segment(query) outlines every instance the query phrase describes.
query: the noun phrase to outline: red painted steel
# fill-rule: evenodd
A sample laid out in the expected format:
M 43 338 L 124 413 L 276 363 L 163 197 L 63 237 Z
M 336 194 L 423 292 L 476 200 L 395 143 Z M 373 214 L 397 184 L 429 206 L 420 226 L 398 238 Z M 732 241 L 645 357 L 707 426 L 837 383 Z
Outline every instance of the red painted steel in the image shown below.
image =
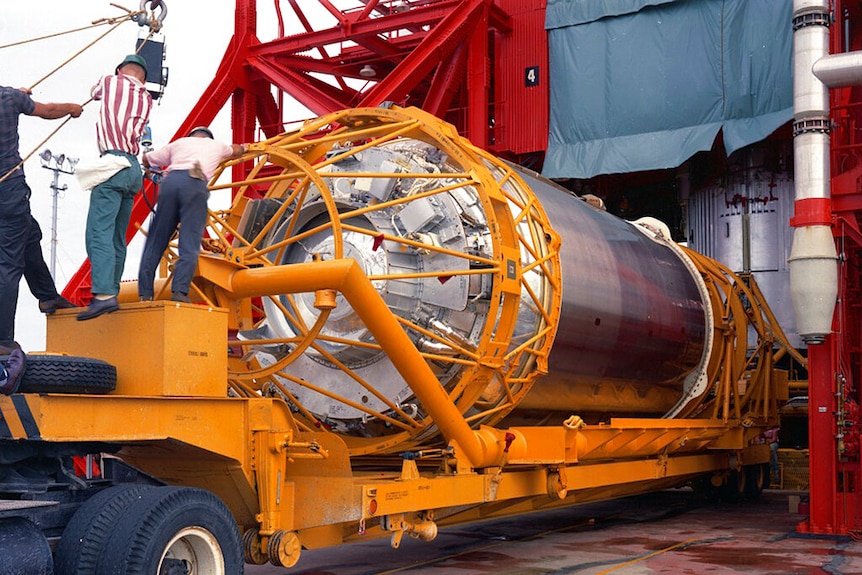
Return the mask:
M 798 527 L 800 531 L 821 534 L 859 535 L 862 525 L 859 491 L 862 480 L 860 444 L 859 438 L 862 427 L 860 388 L 862 377 L 862 313 L 859 308 L 862 304 L 862 236 L 860 222 L 862 218 L 862 142 L 858 128 L 862 123 L 862 87 L 833 89 L 830 96 L 833 123 L 831 164 L 832 182 L 831 220 L 840 259 L 839 294 L 832 334 L 822 345 L 809 346 L 809 473 L 810 517 Z M 830 28 L 831 54 L 862 49 L 862 36 L 851 32 L 862 20 L 862 6 L 857 2 L 834 0 L 833 10 L 836 20 Z M 822 219 L 822 206 L 810 206 L 815 208 L 808 216 Z
M 831 225 L 832 221 L 832 211 L 831 200 L 828 198 L 805 198 L 794 202 L 794 216 L 790 218 L 790 226 L 795 227 L 802 227 L 816 225 Z
M 832 355 L 834 351 L 834 336 L 829 336 L 823 344 L 808 347 L 809 367 L 809 441 L 810 519 L 808 523 L 800 526 L 800 531 L 828 534 L 840 532 L 835 511 L 834 487 L 836 480 L 836 452 L 834 438 L 834 422 L 835 398 L 832 389 L 833 374 L 832 369 Z
M 498 4 L 511 15 L 512 32 L 508 34 L 498 34 L 495 38 L 494 100 L 493 105 L 495 122 L 490 149 L 496 154 L 508 157 L 539 153 L 543 155 L 547 147 L 549 127 L 549 97 L 548 38 L 544 26 L 546 0 L 499 0 Z

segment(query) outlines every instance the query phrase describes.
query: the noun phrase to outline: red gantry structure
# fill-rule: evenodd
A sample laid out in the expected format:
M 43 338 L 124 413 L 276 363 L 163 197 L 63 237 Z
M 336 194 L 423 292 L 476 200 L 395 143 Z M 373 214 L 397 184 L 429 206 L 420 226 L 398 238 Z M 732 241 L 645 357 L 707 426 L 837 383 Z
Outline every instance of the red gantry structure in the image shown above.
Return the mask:
M 862 232 L 859 225 L 862 212 L 862 146 L 859 127 L 862 122 L 862 91 L 860 81 L 862 6 L 858 1 L 835 0 L 831 2 L 795 3 L 794 30 L 808 26 L 828 31 L 824 37 L 830 54 L 813 63 L 813 72 L 828 95 L 829 114 L 826 125 L 831 149 L 825 174 L 831 174 L 831 189 L 819 216 L 814 216 L 797 202 L 793 226 L 801 226 L 800 219 L 811 218 L 831 227 L 838 259 L 838 290 L 831 331 L 821 344 L 808 346 L 809 382 L 810 519 L 799 526 L 801 531 L 820 534 L 846 534 L 858 536 L 862 527 L 862 503 L 859 496 L 862 479 L 860 468 L 860 382 L 862 378 L 862 318 L 860 314 L 862 278 Z M 796 118 L 795 132 L 803 118 Z
M 235 31 L 215 76 L 176 134 L 185 135 L 193 126 L 207 124 L 230 102 L 234 142 L 247 142 L 280 134 L 288 120 L 284 98 L 288 95 L 319 116 L 345 108 L 378 106 L 386 102 L 418 107 L 451 123 L 475 145 L 532 169 L 540 169 L 547 145 L 549 126 L 549 83 L 548 40 L 545 28 L 545 0 L 367 0 L 346 2 L 285 0 L 274 4 L 280 35 L 266 42 L 258 37 L 256 0 L 236 0 Z M 834 236 L 837 256 L 838 293 L 831 333 L 808 345 L 809 371 L 810 519 L 799 528 L 810 533 L 854 535 L 862 528 L 860 453 L 860 381 L 862 377 L 862 292 L 862 230 L 859 223 L 862 212 L 862 88 L 858 86 L 862 73 L 849 79 L 843 77 L 829 85 L 829 109 L 816 130 L 831 142 L 831 193 L 815 202 L 797 201 L 793 226 L 829 226 Z M 859 67 L 859 51 L 862 47 L 862 4 L 857 0 L 795 1 L 793 28 L 825 29 L 829 53 L 847 55 L 841 67 Z M 84 265 L 63 293 L 79 303 L 89 300 L 89 264 Z M 130 238 L 149 211 L 140 196 L 133 212 Z M 809 118 L 795 117 L 794 130 L 803 133 L 810 131 Z M 284 22 L 299 22 L 304 31 L 286 36 Z M 240 179 L 242 166 L 235 166 L 235 179 Z

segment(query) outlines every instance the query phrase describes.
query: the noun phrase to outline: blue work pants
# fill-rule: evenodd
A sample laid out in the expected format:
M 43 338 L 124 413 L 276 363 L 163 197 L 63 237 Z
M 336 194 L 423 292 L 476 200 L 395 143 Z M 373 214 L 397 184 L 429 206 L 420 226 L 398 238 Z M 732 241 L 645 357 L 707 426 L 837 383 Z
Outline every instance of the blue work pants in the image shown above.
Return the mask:
M 159 190 L 158 204 L 150 226 L 139 270 L 139 295 L 143 298 L 151 298 L 154 294 L 154 277 L 156 269 L 175 231 L 179 224 L 178 258 L 171 273 L 171 288 L 173 293 L 187 295 L 197 264 L 203 233 L 207 219 L 207 204 L 209 193 L 206 182 L 190 176 L 188 170 L 176 170 L 168 173 L 162 181 Z

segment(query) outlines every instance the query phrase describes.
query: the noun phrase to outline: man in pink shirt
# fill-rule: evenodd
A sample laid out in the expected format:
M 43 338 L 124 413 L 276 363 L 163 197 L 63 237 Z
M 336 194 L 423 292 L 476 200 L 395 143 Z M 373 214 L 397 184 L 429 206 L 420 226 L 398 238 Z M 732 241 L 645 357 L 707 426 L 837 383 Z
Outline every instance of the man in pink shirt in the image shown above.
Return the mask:
M 245 145 L 220 143 L 214 140 L 212 132 L 207 127 L 195 127 L 186 138 L 181 138 L 160 149 L 144 154 L 143 161 L 145 169 L 155 166 L 166 166 L 167 173 L 160 185 L 158 205 L 150 227 L 139 269 L 138 291 L 142 301 L 152 300 L 154 295 L 154 277 L 157 266 L 179 223 L 179 256 L 171 277 L 172 301 L 191 302 L 188 294 L 200 250 L 201 241 L 207 218 L 208 183 L 222 159 L 240 156 L 246 149 Z

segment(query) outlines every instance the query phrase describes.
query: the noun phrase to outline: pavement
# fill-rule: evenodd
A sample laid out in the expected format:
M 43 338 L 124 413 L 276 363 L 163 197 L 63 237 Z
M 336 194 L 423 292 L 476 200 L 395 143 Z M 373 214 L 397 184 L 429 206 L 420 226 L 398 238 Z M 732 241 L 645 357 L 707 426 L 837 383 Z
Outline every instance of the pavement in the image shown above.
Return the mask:
M 684 575 L 780 575 L 795 574 L 862 575 L 862 544 L 847 537 L 818 537 L 797 535 L 795 527 L 804 517 L 790 510 L 789 497 L 805 493 L 767 490 L 757 503 L 727 504 L 695 498 L 689 490 L 674 490 L 443 529 L 432 543 L 405 538 L 398 550 L 390 548 L 388 538 L 314 550 L 304 550 L 297 565 L 289 569 L 271 566 L 246 566 L 246 575 L 388 575 L 392 574 L 431 575 L 648 575 L 657 574 Z

